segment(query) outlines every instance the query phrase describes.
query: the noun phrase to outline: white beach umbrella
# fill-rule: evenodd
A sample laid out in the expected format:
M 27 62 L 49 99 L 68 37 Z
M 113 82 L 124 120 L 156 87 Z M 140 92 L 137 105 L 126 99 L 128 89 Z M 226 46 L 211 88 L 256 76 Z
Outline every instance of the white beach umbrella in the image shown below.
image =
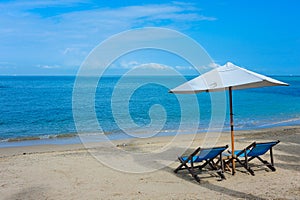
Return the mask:
M 288 86 L 288 84 L 274 79 L 245 69 L 228 62 L 223 66 L 218 67 L 185 83 L 175 88 L 170 90 L 171 93 L 186 94 L 190 94 L 204 92 L 212 92 L 225 90 L 229 90 L 230 112 L 231 140 L 232 156 L 234 156 L 234 127 L 233 118 L 232 95 L 232 90 L 237 90 L 242 89 L 263 87 L 270 86 Z M 232 166 L 233 170 L 232 173 L 235 174 L 235 163 L 233 159 Z

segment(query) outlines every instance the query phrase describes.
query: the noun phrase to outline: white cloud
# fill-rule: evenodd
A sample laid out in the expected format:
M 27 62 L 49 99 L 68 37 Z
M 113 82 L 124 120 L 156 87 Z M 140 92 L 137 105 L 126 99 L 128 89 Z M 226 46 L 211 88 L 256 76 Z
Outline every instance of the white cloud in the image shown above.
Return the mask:
M 67 47 L 67 48 L 61 53 L 65 55 L 68 54 L 72 54 L 72 53 L 76 54 L 80 53 L 80 49 L 78 48 Z
M 130 69 L 129 70 L 127 74 L 128 75 L 143 75 L 164 76 L 183 75 L 196 75 L 198 74 L 196 70 L 192 67 L 190 66 L 184 67 L 186 66 L 175 66 L 175 67 L 163 64 L 157 63 L 142 63 L 144 64 L 140 64 Z
M 0 15 L 1 28 L 2 32 L 6 32 L 12 34 L 13 30 L 16 34 L 20 34 L 21 29 L 26 40 L 26 36 L 45 37 L 57 37 L 84 41 L 82 40 L 89 37 L 93 34 L 99 34 L 93 36 L 104 36 L 117 32 L 135 27 L 142 27 L 151 24 L 161 26 L 167 26 L 178 22 L 183 23 L 191 21 L 215 20 L 215 18 L 201 15 L 194 7 L 177 4 L 155 4 L 139 6 L 130 6 L 115 8 L 103 8 L 82 10 L 80 11 L 67 12 L 53 16 L 47 17 L 42 17 L 43 13 L 32 12 L 29 10 L 36 8 L 50 6 L 57 6 L 68 5 L 74 3 L 80 3 L 81 1 L 70 0 L 66 3 L 58 1 L 51 1 L 49 0 L 44 2 L 26 1 L 22 3 L 18 2 L 0 4 L 0 11 L 4 11 Z
M 99 8 L 100 7 L 92 8 L 92 6 L 87 6 L 82 9 L 62 11 L 55 13 L 52 10 L 56 8 L 77 6 L 83 4 L 85 5 L 92 4 L 85 1 L 78 0 L 56 1 L 52 0 L 38 1 L 9 1 L 5 3 L 0 3 L 0 40 L 1 44 L 0 48 L 0 52 L 6 52 L 1 55 L 0 59 L 7 58 L 10 62 L 18 58 L 18 65 L 24 65 L 29 59 L 31 63 L 35 61 L 33 67 L 42 62 L 49 63 L 57 63 L 61 66 L 74 67 L 78 67 L 91 50 L 102 41 L 112 35 L 128 29 L 148 26 L 171 27 L 180 31 L 180 28 L 188 26 L 188 22 L 205 21 L 215 20 L 215 18 L 201 15 L 200 10 L 191 4 L 177 2 L 162 4 L 153 4 L 132 6 Z M 138 64 L 131 63 L 128 68 Z M 48 6 L 51 10 L 51 13 L 47 13 Z
M 62 1 L 52 0 L 34 1 L 30 0 L 24 0 L 22 1 L 10 1 L 1 3 L 0 6 L 8 6 L 16 8 L 29 9 L 40 8 L 44 8 L 53 6 L 57 6 L 59 7 L 64 6 L 68 6 L 72 5 L 86 2 L 87 1 L 75 0 L 66 0 Z
M 196 70 L 191 66 L 175 66 L 175 69 L 180 70 Z
M 77 32 L 76 37 L 79 33 L 86 34 L 101 34 L 105 33 L 118 32 L 122 30 L 126 30 L 131 28 L 155 25 L 158 26 L 165 26 L 172 25 L 176 22 L 179 27 L 181 25 L 177 23 L 183 23 L 184 26 L 186 22 L 197 21 L 210 21 L 216 19 L 212 17 L 208 17 L 201 15 L 182 6 L 173 5 L 165 4 L 160 5 L 129 6 L 119 8 L 101 9 L 78 11 L 64 14 L 56 16 L 52 18 L 53 21 L 57 21 L 63 28 L 63 30 L 68 29 Z M 74 35 L 70 35 L 71 37 Z
M 125 71 L 126 76 L 166 76 L 174 74 L 174 72 L 173 68 L 166 65 L 161 64 L 157 63 L 142 63 L 144 64 L 140 64 L 130 69 L 126 72 Z
M 132 69 L 132 68 L 137 66 L 140 64 L 136 61 L 131 61 L 127 62 L 125 61 L 121 61 L 119 67 L 126 69 Z M 115 65 L 116 67 L 118 66 L 116 65 Z
M 216 63 L 210 63 L 209 66 L 211 68 L 216 68 L 220 67 L 220 65 Z
M 140 64 L 140 63 L 136 61 L 124 62 L 126 61 L 121 61 L 119 65 L 115 64 L 114 67 L 114 68 L 131 69 L 138 69 L 136 68 L 143 69 L 149 69 L 162 70 L 171 68 L 169 66 L 157 63 L 144 63 Z
M 16 68 L 16 64 L 14 63 L 9 62 L 5 61 L 0 61 L 0 69 L 15 69 Z
M 165 70 L 170 69 L 170 67 L 162 64 L 154 63 L 146 63 L 139 65 L 134 68 L 146 69 L 150 69 L 161 70 Z
M 58 65 L 39 65 L 36 67 L 44 69 L 57 69 L 62 67 Z

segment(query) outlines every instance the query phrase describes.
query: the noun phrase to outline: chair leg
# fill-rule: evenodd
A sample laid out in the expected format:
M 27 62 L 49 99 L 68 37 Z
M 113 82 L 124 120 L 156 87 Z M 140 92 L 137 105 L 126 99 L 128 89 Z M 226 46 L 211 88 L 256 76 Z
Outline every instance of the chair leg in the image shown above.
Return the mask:
M 229 165 L 230 167 L 230 163 L 232 163 L 232 159 L 234 158 L 231 158 L 226 161 L 224 161 L 224 166 L 228 166 L 230 169 Z
M 198 165 L 199 170 L 203 170 L 201 169 L 203 168 L 208 164 L 210 163 L 207 161 L 205 161 L 205 163 L 199 166 Z
M 224 166 L 224 164 L 222 154 L 221 152 L 220 157 L 218 161 L 219 162 L 220 160 L 221 169 L 224 174 L 225 169 Z
M 226 179 L 224 173 L 222 172 L 225 172 L 221 169 L 219 169 L 215 166 L 215 162 L 214 164 L 213 160 L 209 160 L 211 161 L 207 161 L 210 166 L 214 171 L 215 169 L 217 173 L 221 178 L 222 179 Z
M 253 176 L 255 176 L 254 171 L 250 168 L 248 164 L 243 163 L 239 158 L 236 158 L 236 159 L 249 173 Z
M 200 183 L 200 178 L 196 175 L 193 176 L 195 180 L 199 183 Z
M 270 169 L 273 171 L 276 171 L 275 167 L 270 163 L 265 160 L 261 159 L 263 158 L 257 157 L 258 159 Z
M 178 157 L 178 159 L 181 163 L 174 171 L 174 173 L 176 173 L 180 170 L 182 170 L 190 167 L 187 166 L 187 164 L 190 160 L 191 162 L 193 157 L 194 156 L 202 149 L 199 147 L 185 160 L 184 160 L 180 157 Z M 185 168 L 182 167 L 186 166 L 185 167 Z
M 200 179 L 194 171 L 193 163 L 192 163 L 190 168 L 187 164 L 188 161 L 186 160 L 187 161 L 183 161 L 179 156 L 178 158 L 181 163 L 181 165 L 173 171 L 176 173 L 179 172 L 177 171 L 183 169 L 187 169 L 189 172 L 197 182 L 200 182 Z M 184 167 L 186 168 L 181 168 Z
M 274 162 L 273 157 L 272 146 L 270 149 L 270 153 L 271 165 L 274 166 Z
M 182 161 L 179 157 L 178 159 L 179 159 L 181 163 L 174 171 L 174 173 L 177 173 L 179 170 L 184 169 L 186 168 L 183 168 L 184 166 L 187 167 L 185 163 L 184 165 L 184 161 L 183 163 Z
M 225 171 L 227 171 L 232 172 L 230 167 L 228 163 L 224 160 L 223 162 L 224 170 Z
M 191 162 L 191 166 L 192 167 L 188 168 L 188 170 L 193 177 L 197 182 L 200 182 L 200 179 L 197 175 L 194 170 L 194 166 L 193 162 Z
M 216 166 L 220 161 L 220 170 L 221 171 L 217 172 L 219 176 L 223 179 L 227 179 L 226 178 L 224 174 L 225 169 L 224 171 L 224 166 L 222 154 L 221 152 L 219 155 L 219 158 L 217 162 L 216 161 Z

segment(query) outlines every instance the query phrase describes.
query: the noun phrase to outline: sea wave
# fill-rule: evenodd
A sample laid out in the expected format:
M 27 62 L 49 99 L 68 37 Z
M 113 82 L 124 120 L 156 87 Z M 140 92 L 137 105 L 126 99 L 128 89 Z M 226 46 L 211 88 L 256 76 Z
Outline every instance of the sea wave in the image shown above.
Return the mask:
M 14 137 L 10 138 L 0 139 L 0 143 L 7 142 L 17 142 L 28 141 L 43 140 L 60 139 L 66 139 L 81 136 L 93 136 L 101 134 L 112 134 L 108 132 L 106 133 L 98 133 L 94 132 L 92 133 L 66 133 L 60 134 L 42 135 L 38 136 L 20 137 Z
M 267 124 L 260 126 L 261 127 L 268 127 L 283 126 L 296 125 L 300 125 L 300 117 L 295 117 L 297 118 L 292 118 L 284 120 L 277 121 L 275 122 L 271 122 Z
M 115 131 L 100 132 L 94 131 L 96 132 L 92 132 L 76 133 L 76 132 L 56 134 L 43 135 L 23 137 L 0 138 L 0 143 L 4 143 L 6 142 L 10 143 L 15 142 L 34 141 L 39 140 L 68 139 L 78 137 L 86 137 L 84 138 L 91 137 L 100 135 L 106 135 L 110 139 L 114 140 L 123 139 L 129 138 L 131 134 L 129 133 L 125 133 L 120 130 L 113 130 Z M 263 122 L 259 123 L 258 121 L 248 121 L 244 123 L 240 123 L 235 125 L 235 130 L 246 130 L 260 128 L 270 128 L 278 126 L 287 126 L 300 125 L 300 117 L 296 117 L 288 119 L 276 121 Z M 179 134 L 189 134 L 195 132 L 195 130 L 187 129 L 166 129 L 160 130 L 157 134 L 153 135 L 153 131 L 145 129 L 142 131 L 138 131 L 132 130 L 133 135 L 147 136 L 151 135 L 151 137 L 160 136 L 169 136 Z M 203 133 L 208 131 L 212 132 L 217 131 L 228 131 L 230 127 L 226 124 L 222 127 L 211 129 L 207 127 L 199 127 L 196 133 Z

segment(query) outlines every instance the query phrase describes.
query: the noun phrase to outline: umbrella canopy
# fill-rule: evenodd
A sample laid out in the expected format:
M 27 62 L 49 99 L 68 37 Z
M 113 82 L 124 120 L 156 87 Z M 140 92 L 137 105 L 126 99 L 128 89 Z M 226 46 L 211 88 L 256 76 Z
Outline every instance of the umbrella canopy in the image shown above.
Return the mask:
M 230 86 L 232 90 L 252 88 L 271 86 L 276 86 L 280 85 L 284 86 L 288 86 L 288 84 L 274 79 L 251 71 L 245 69 L 237 66 L 229 62 L 224 65 L 214 69 L 183 84 L 171 90 L 170 92 L 175 93 L 180 93 L 185 94 L 203 92 L 210 92 L 224 90 L 229 90 Z
M 233 117 L 232 94 L 232 90 L 237 90 L 242 89 L 263 87 L 270 86 L 288 86 L 288 84 L 274 79 L 251 71 L 244 69 L 229 62 L 224 65 L 214 69 L 187 82 L 175 88 L 170 90 L 171 93 L 186 94 L 196 93 L 203 92 L 212 92 L 224 90 L 229 90 L 230 112 L 231 140 L 232 156 L 234 156 L 234 130 Z M 235 172 L 235 164 L 233 159 L 232 167 L 233 169 L 233 175 Z

